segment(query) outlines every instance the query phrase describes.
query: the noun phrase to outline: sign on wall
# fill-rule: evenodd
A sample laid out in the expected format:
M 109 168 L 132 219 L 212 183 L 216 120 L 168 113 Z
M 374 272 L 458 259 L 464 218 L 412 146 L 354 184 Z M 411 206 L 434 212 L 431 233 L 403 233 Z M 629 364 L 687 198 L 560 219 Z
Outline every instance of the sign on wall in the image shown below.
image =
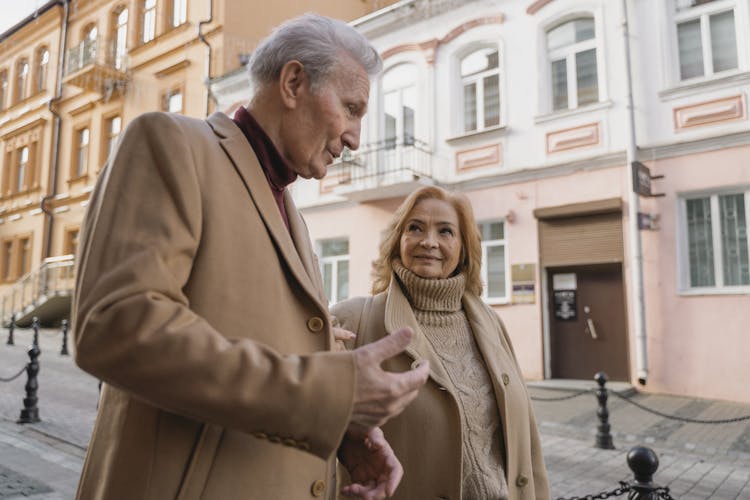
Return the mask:
M 516 264 L 511 266 L 512 293 L 511 300 L 513 304 L 524 303 L 535 303 L 535 263 L 529 263 L 527 264 Z

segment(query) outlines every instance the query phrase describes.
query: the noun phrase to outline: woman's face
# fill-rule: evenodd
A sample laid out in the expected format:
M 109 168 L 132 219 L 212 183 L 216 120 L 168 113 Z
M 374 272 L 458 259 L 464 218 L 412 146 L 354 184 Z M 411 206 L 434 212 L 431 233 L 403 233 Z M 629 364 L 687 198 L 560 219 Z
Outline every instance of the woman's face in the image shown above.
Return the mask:
M 429 279 L 447 278 L 454 272 L 458 265 L 461 253 L 462 242 L 460 231 L 458 214 L 450 203 L 436 199 L 425 199 L 416 204 L 407 218 L 400 240 L 400 257 L 403 265 L 418 276 Z

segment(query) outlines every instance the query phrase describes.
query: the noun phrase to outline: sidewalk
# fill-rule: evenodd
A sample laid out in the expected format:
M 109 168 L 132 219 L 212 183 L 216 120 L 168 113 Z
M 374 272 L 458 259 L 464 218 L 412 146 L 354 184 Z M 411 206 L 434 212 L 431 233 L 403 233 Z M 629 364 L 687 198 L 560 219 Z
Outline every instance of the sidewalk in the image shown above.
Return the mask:
M 669 486 L 674 499 L 750 499 L 750 421 L 718 425 L 706 425 L 677 422 L 648 413 L 612 396 L 608 404 L 615 450 L 600 450 L 593 447 L 597 422 L 595 397 L 590 394 L 559 402 L 534 401 L 553 498 L 594 494 L 615 489 L 619 481 L 633 479 L 624 457 L 633 445 L 649 446 L 658 454 L 660 465 L 653 480 L 661 486 Z M 19 425 L 15 423 L 21 410 L 26 374 L 10 383 L 0 383 L 0 499 L 73 500 L 95 414 L 98 395 L 98 380 L 78 370 L 70 356 L 60 356 L 61 336 L 59 332 L 43 331 L 40 335 L 39 411 L 42 423 Z M 750 414 L 750 405 L 667 396 L 635 394 L 635 401 L 663 412 L 692 418 L 713 419 L 730 418 Z M 7 377 L 18 371 L 28 360 L 26 351 L 31 342 L 31 331 L 16 331 L 16 346 L 6 346 L 7 330 L 0 332 L 0 377 Z M 532 384 L 529 390 L 534 397 L 557 397 L 566 393 L 550 389 L 544 382 Z

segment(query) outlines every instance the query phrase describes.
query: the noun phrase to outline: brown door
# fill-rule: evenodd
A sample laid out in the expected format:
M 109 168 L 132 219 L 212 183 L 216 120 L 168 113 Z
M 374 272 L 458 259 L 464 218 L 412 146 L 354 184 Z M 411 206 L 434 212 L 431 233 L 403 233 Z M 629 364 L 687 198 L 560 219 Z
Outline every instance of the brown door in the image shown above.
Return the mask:
M 591 380 L 597 372 L 604 371 L 610 380 L 629 381 L 627 329 L 621 264 L 613 264 L 552 268 L 547 268 L 550 328 L 552 378 L 583 379 Z

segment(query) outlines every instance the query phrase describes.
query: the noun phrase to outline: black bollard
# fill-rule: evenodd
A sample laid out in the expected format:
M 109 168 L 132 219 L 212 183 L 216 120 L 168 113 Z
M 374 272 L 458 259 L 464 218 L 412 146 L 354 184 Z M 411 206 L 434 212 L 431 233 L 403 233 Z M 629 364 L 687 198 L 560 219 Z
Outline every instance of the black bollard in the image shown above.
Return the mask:
M 596 391 L 596 395 L 599 405 L 597 411 L 597 415 L 599 419 L 599 424 L 597 427 L 596 441 L 595 446 L 601 449 L 615 449 L 610 431 L 610 426 L 608 422 L 609 413 L 607 407 L 608 392 L 605 386 L 608 379 L 604 372 L 598 372 L 594 378 L 599 387 Z
M 40 422 L 39 411 L 37 405 L 38 400 L 37 396 L 38 386 L 38 381 L 37 377 L 40 369 L 38 359 L 41 352 L 36 342 L 29 350 L 28 353 L 30 360 L 26 367 L 27 375 L 27 382 L 25 386 L 26 396 L 23 400 L 24 407 L 21 411 L 17 423 L 21 424 L 32 423 Z
M 8 330 L 8 334 L 7 345 L 14 345 L 14 337 L 15 321 L 16 317 L 15 313 L 11 315 L 11 317 L 10 322 Z
M 61 328 L 62 326 L 62 346 L 60 354 L 63 355 L 69 355 L 67 344 L 68 334 L 68 320 L 63 318 Z
M 38 341 L 39 337 L 39 321 L 38 317 L 34 316 L 32 320 L 33 338 L 33 345 L 38 347 L 39 345 Z
M 653 476 L 657 469 L 659 464 L 658 456 L 652 449 L 640 446 L 635 446 L 627 453 L 627 462 L 629 467 L 634 474 L 635 481 L 631 484 L 631 491 L 635 494 L 629 498 L 633 500 L 658 500 L 659 496 L 657 491 L 658 486 L 653 483 Z

